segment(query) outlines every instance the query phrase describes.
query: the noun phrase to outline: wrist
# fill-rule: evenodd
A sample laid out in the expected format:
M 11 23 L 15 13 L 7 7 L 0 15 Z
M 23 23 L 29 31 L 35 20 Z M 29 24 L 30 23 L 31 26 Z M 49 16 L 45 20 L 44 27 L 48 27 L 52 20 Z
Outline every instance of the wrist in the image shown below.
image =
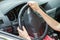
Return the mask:
M 31 40 L 30 36 L 29 36 L 25 39 L 30 40 Z
M 27 37 L 27 40 L 31 40 L 30 36 L 28 39 Z

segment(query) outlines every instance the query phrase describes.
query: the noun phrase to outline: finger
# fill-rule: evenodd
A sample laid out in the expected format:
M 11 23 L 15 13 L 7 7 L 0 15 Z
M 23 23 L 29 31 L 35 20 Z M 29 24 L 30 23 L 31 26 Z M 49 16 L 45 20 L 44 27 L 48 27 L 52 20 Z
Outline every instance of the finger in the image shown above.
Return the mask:
M 22 33 L 23 33 L 19 28 L 19 26 L 17 29 L 20 37 L 22 37 Z
M 23 25 L 23 30 L 26 31 L 26 29 Z
M 20 37 L 21 33 L 19 30 L 19 26 L 17 29 Z
M 35 1 L 30 1 L 27 3 L 35 3 Z
M 31 7 L 35 2 L 34 1 L 29 1 L 28 3 Z
M 35 5 L 30 3 L 29 6 L 32 8 L 36 7 L 32 5 Z
M 30 3 L 28 4 L 31 6 L 34 4 Z
M 18 32 L 22 32 L 21 33 L 23 32 L 19 27 L 17 28 Z

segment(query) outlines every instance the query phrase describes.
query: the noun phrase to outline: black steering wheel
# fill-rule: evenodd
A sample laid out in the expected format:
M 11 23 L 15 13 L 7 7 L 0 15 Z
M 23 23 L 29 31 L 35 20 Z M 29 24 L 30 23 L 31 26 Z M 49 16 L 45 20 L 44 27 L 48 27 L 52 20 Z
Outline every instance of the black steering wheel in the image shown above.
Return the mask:
M 24 30 L 22 28 L 22 26 L 26 26 L 25 27 L 27 31 L 30 36 L 34 37 L 34 40 L 42 40 L 45 36 L 47 34 L 48 26 L 45 22 L 46 21 L 44 21 L 39 18 L 41 17 L 37 15 L 39 14 L 37 14 L 30 8 L 28 4 L 27 4 L 23 6 L 20 11 L 18 17 L 19 25 L 20 29 Z

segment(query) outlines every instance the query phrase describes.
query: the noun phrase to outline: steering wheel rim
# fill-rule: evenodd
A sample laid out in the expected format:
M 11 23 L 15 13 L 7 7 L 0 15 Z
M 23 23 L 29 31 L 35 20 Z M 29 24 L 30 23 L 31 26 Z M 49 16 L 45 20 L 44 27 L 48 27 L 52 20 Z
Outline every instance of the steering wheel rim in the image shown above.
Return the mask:
M 18 20 L 20 29 L 22 29 L 22 23 L 23 25 L 22 20 L 22 18 L 21 20 L 23 13 L 24 15 L 24 11 L 29 7 L 27 3 L 26 5 L 23 6 L 20 11 L 18 16 Z M 45 36 L 47 33 L 48 27 L 47 23 L 45 29 L 45 30 L 42 36 L 39 37 L 38 40 L 42 40 Z

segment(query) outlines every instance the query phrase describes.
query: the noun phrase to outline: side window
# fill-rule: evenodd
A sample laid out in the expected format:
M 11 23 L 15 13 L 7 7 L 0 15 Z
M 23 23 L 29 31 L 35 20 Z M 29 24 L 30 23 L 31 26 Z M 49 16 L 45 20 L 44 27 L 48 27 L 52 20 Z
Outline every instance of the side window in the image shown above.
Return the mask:
M 56 10 L 55 18 L 59 23 L 60 21 L 60 8 L 59 6 Z

